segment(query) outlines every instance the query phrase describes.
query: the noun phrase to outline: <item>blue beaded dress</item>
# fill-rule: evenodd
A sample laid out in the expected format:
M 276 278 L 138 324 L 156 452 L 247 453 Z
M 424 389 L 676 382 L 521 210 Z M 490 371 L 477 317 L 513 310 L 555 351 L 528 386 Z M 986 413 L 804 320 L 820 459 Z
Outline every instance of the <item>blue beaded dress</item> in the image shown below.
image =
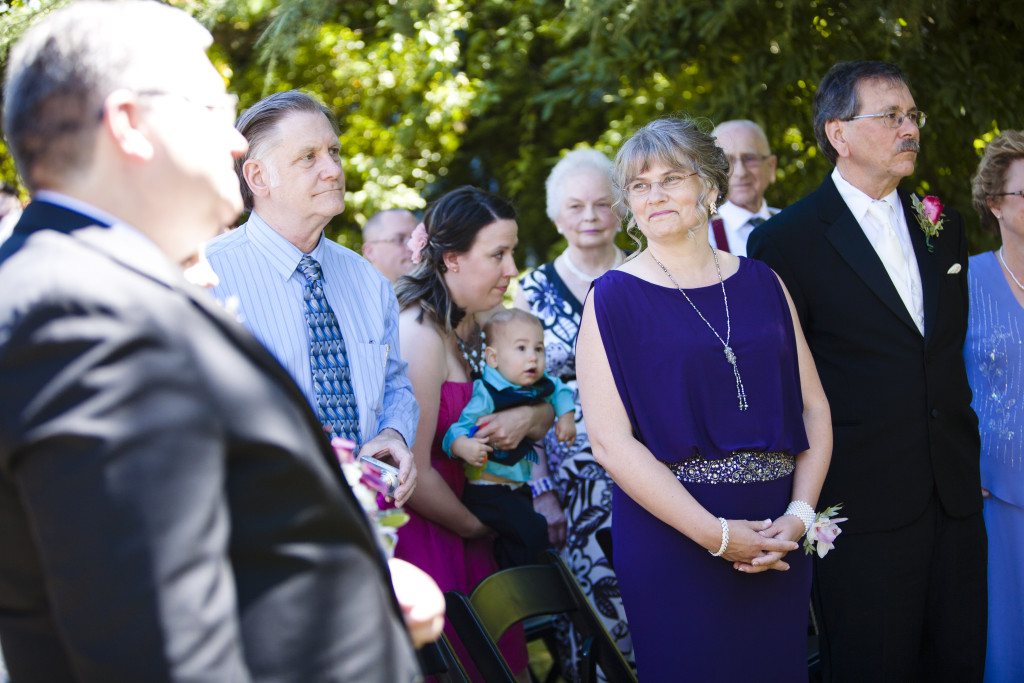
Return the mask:
M 984 502 L 984 514 L 989 540 L 988 582 L 989 586 L 988 646 L 985 674 L 986 682 L 1024 681 L 1024 649 L 1020 645 L 1024 629 L 1024 385 L 1024 312 L 1005 277 L 995 252 L 988 252 L 970 258 L 968 276 L 970 303 L 969 323 L 964 353 L 968 376 L 973 392 L 973 408 L 978 415 L 981 440 L 981 466 L 982 486 L 992 494 Z

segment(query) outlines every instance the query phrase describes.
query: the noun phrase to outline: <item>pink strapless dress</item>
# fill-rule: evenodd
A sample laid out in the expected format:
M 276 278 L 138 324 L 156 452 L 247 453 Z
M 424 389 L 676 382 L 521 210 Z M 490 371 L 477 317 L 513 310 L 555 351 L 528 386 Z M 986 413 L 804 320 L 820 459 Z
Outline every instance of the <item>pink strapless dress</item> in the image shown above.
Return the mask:
M 484 578 L 498 569 L 493 556 L 492 538 L 466 539 L 422 517 L 410 508 L 406 508 L 411 520 L 400 529 L 395 556 L 411 563 L 427 572 L 436 582 L 442 591 L 457 590 L 467 594 Z M 461 461 L 449 458 L 440 447 L 447 430 L 459 417 L 470 398 L 472 391 L 472 382 L 447 382 L 442 384 L 437 427 L 431 449 L 431 464 L 460 499 L 467 483 Z M 498 644 L 511 669 L 517 673 L 527 666 L 528 660 L 524 632 L 518 625 L 506 632 Z M 463 665 L 474 680 L 483 680 L 473 665 L 472 659 L 455 635 L 450 623 L 446 623 L 445 631 Z

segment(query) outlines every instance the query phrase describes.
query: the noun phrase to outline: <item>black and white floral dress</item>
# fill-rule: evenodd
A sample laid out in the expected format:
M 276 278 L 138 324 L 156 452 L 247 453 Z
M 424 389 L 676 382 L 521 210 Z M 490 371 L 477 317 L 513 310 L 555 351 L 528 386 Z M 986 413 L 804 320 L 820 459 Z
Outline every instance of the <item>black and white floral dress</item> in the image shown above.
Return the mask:
M 551 475 L 556 485 L 559 499 L 567 520 L 567 540 L 562 555 L 627 660 L 633 664 L 632 645 L 616 578 L 595 536 L 597 530 L 611 525 L 612 494 L 613 482 L 605 470 L 594 459 L 579 405 L 574 348 L 582 313 L 582 304 L 570 291 L 550 262 L 525 275 L 519 283 L 531 312 L 543 323 L 547 370 L 550 376 L 560 379 L 572 389 L 576 404 L 575 421 L 578 436 L 572 444 L 563 444 L 556 441 L 553 429 L 548 433 L 544 443 Z M 573 648 L 573 661 L 578 661 L 577 648 Z

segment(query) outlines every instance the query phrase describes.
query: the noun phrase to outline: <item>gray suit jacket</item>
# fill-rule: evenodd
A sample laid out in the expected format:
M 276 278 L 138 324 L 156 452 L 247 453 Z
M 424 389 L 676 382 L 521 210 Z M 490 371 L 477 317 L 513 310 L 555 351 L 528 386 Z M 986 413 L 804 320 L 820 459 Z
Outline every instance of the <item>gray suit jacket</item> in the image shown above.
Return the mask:
M 28 207 L 12 238 L 0 250 L 0 553 L 0 638 L 13 680 L 410 681 L 419 673 L 390 584 L 389 575 L 364 516 L 342 476 L 321 427 L 296 386 L 275 360 L 204 292 L 189 285 L 155 247 L 123 226 L 104 227 L 73 211 L 37 201 Z

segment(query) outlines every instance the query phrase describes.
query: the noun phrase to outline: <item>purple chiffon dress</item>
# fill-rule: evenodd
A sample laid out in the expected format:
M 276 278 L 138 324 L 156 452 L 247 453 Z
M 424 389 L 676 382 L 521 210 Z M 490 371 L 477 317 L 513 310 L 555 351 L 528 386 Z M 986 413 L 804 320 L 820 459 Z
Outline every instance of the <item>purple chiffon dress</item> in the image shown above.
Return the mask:
M 736 451 L 799 453 L 807 449 L 793 324 L 783 291 L 771 270 L 760 262 L 741 258 L 738 272 L 726 280 L 731 338 L 750 408 L 740 411 L 735 378 L 720 342 L 677 289 L 656 285 L 622 272 L 611 271 L 596 281 L 593 294 L 597 322 L 618 391 L 637 437 L 661 462 L 676 463 L 700 454 L 706 460 L 721 460 Z M 811 573 L 810 558 L 800 549 L 786 555 L 791 570 L 744 574 L 656 518 L 616 486 L 613 497 L 614 564 L 633 639 L 639 681 L 807 681 L 806 641 Z M 791 498 L 791 474 L 771 481 L 739 484 L 683 484 L 711 514 L 731 519 L 762 520 L 782 516 Z M 725 340 L 727 323 L 721 285 L 685 290 L 710 324 Z

